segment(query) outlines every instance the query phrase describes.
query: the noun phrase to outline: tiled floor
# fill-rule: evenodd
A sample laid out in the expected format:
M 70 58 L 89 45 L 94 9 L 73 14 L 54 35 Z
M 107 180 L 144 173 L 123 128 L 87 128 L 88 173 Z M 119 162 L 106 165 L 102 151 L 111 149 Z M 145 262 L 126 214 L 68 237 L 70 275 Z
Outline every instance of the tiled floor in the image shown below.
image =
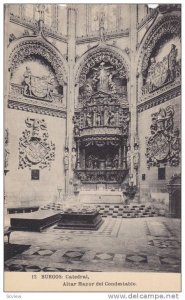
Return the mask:
M 109 272 L 113 271 L 120 272 L 128 271 L 173 272 L 180 272 L 180 220 L 161 217 L 128 219 L 120 218 L 113 218 L 108 216 L 98 231 L 80 230 L 72 230 L 56 229 L 52 226 L 41 233 L 24 232 L 16 231 L 11 234 L 11 244 L 22 244 L 31 245 L 29 249 L 13 257 L 5 262 L 5 270 L 10 271 L 40 271 L 44 272 L 48 271 L 52 272 L 81 271 L 104 271 Z

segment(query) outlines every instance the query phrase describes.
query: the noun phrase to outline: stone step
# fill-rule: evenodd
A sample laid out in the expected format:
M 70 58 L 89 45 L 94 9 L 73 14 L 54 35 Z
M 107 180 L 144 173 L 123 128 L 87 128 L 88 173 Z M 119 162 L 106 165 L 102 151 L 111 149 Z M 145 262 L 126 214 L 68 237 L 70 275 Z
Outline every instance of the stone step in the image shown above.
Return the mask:
M 151 217 L 158 216 L 156 211 L 150 205 L 138 204 L 131 204 L 127 205 L 123 204 L 114 204 L 116 205 L 110 204 L 98 204 L 96 206 L 99 212 L 102 217 L 106 217 L 109 216 L 115 218 L 119 217 L 126 218 L 132 218 L 147 217 Z M 63 205 L 59 203 L 50 203 L 41 208 L 42 209 L 44 210 L 49 209 L 54 210 L 58 211 L 58 212 L 63 210 Z

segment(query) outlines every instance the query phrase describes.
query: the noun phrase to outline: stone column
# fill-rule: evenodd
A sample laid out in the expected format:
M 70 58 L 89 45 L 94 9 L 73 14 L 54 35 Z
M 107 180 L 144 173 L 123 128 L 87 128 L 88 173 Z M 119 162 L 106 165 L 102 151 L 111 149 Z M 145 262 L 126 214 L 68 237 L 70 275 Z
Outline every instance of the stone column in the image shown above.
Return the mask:
M 128 85 L 129 91 L 128 95 L 129 99 L 130 107 L 130 120 L 131 118 L 130 125 L 130 145 L 132 153 L 134 152 L 134 138 L 137 132 L 137 115 L 136 94 L 137 93 L 136 86 L 136 73 L 137 67 L 135 59 L 136 55 L 135 56 L 137 41 L 136 21 L 137 19 L 137 5 L 133 4 L 134 5 L 130 5 L 130 76 Z M 134 169 L 133 160 L 133 155 L 131 156 L 131 160 L 130 175 L 132 176 L 133 184 L 136 185 L 136 170 Z
M 71 157 L 73 141 L 73 123 L 72 119 L 74 114 L 74 104 L 75 92 L 74 75 L 74 71 L 76 48 L 75 42 L 76 30 L 76 12 L 74 8 L 69 6 L 68 11 L 68 17 L 67 22 L 68 28 L 68 67 L 69 65 L 68 73 L 68 77 L 67 98 L 67 104 L 66 102 L 67 108 L 67 126 L 66 132 L 67 136 L 66 137 L 68 142 L 69 156 L 69 169 L 66 175 L 66 194 L 72 194 L 73 190 L 73 184 L 72 186 L 73 176 L 73 172 L 71 162 Z

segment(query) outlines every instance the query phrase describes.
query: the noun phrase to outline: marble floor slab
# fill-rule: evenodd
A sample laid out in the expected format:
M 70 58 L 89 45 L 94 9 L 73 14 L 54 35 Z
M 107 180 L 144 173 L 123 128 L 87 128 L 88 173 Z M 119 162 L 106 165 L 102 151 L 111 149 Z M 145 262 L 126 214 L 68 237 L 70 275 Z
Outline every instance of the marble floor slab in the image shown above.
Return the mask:
M 104 220 L 104 222 L 98 231 L 56 229 L 52 226 L 48 228 L 41 233 L 35 232 L 14 231 L 11 235 L 11 244 L 30 245 L 30 248 L 16 255 L 5 261 L 5 271 L 38 272 L 81 272 L 85 271 L 98 272 L 181 272 L 181 235 L 180 237 L 181 225 L 179 219 L 171 219 L 162 217 L 127 219 L 108 216 Z

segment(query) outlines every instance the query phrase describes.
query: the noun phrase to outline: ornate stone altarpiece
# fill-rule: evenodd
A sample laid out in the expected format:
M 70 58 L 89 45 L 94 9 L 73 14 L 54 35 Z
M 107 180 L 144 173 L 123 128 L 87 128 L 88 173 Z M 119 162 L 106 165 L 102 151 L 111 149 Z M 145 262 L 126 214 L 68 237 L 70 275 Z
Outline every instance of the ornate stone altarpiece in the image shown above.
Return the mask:
M 127 65 L 119 55 L 114 52 L 110 51 L 104 47 L 98 47 L 85 61 L 84 65 L 81 67 L 81 71 L 79 77 L 79 86 L 78 107 L 73 118 L 74 124 L 74 134 L 76 146 L 76 162 L 75 175 L 84 183 L 121 183 L 127 174 L 126 159 L 126 149 L 128 133 L 128 128 L 130 116 L 127 95 L 127 78 L 128 74 Z

